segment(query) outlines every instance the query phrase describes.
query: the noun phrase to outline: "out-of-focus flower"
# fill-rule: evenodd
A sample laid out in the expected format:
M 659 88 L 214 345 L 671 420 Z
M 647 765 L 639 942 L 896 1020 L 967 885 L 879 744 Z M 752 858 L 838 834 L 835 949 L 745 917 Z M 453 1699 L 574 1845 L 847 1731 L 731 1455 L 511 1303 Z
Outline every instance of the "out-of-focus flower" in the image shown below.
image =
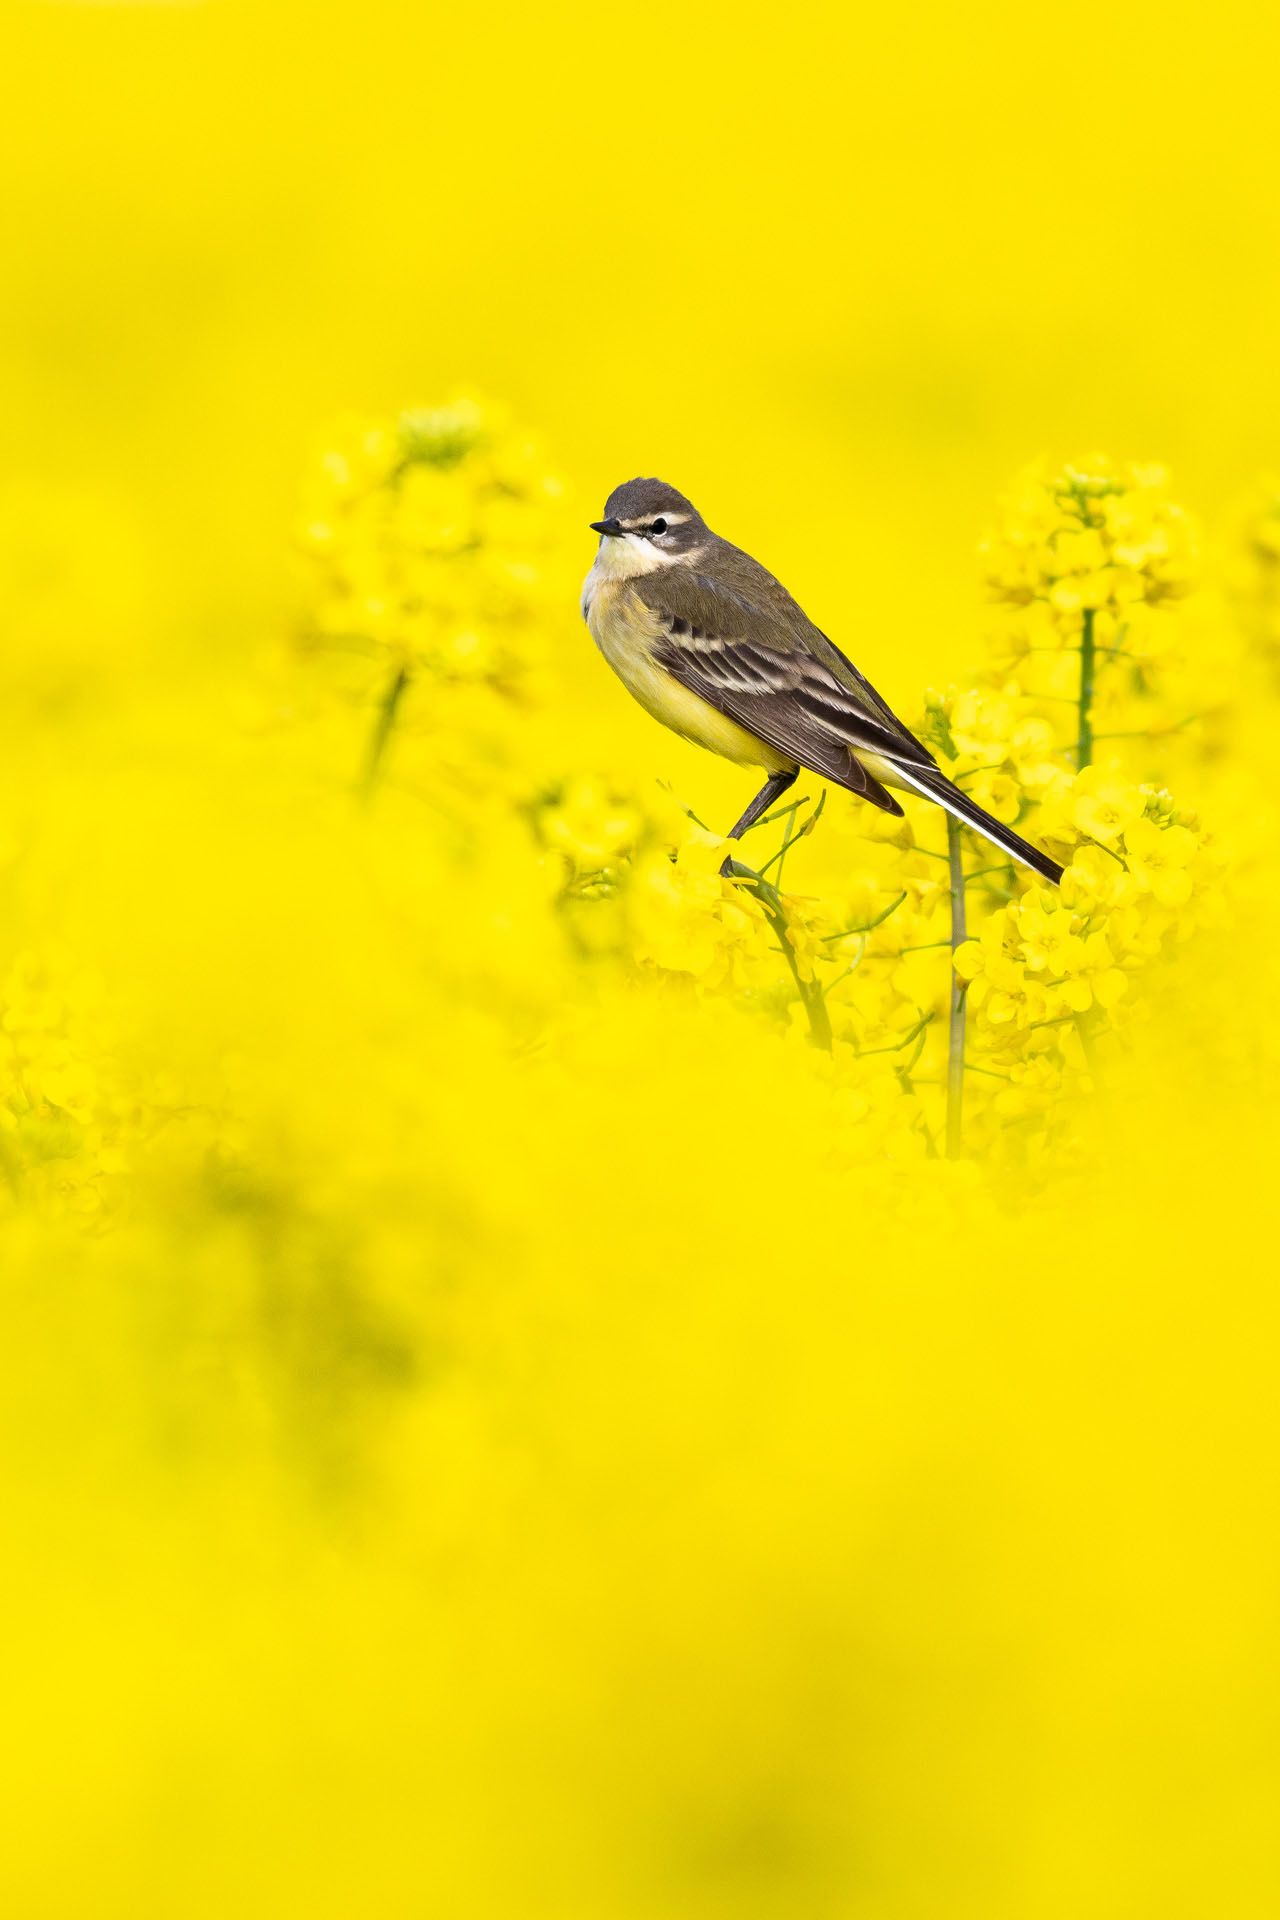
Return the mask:
M 1186 596 L 1195 584 L 1198 555 L 1196 535 L 1187 515 L 1169 499 L 1166 472 L 1160 467 L 1118 466 L 1096 454 L 1077 466 L 1032 468 L 1007 502 L 1000 534 L 991 536 L 984 549 L 986 580 L 994 599 L 1025 607 L 1040 602 L 1062 617 L 1064 634 L 1074 633 L 1074 618 L 1083 608 L 1121 620 L 1138 604 L 1160 605 Z

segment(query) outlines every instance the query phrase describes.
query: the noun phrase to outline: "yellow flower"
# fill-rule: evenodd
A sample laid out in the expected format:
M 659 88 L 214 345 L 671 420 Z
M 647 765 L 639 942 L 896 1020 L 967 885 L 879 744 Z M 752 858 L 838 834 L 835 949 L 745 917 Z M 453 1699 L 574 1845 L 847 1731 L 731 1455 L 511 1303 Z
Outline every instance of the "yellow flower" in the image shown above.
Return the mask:
M 1099 930 L 1083 939 L 1080 964 L 1071 977 L 1062 983 L 1063 998 L 1073 1012 L 1082 1013 L 1095 1004 L 1105 1008 L 1113 1007 L 1128 989 L 1128 976 L 1116 965 L 1106 932 Z
M 1018 994 L 1023 988 L 1024 973 L 1022 961 L 1006 952 L 1005 942 L 1011 926 L 1005 913 L 996 913 L 985 923 L 978 938 L 965 941 L 956 950 L 954 958 L 955 969 L 962 979 L 972 982 L 981 977 L 987 987 L 1003 993 Z
M 727 851 L 733 851 L 733 844 L 691 825 L 681 845 L 675 850 L 664 848 L 645 854 L 635 865 L 626 892 L 626 914 L 635 958 L 666 971 L 689 974 L 705 988 L 740 988 L 781 976 L 768 922 L 749 885 L 722 878 L 719 869 Z M 807 956 L 814 946 L 801 934 L 798 943 Z
M 1141 790 L 1120 776 L 1095 765 L 1084 769 L 1077 779 L 1071 817 L 1074 825 L 1084 834 L 1107 845 L 1112 845 L 1143 812 L 1144 804 Z
M 1118 857 L 1101 846 L 1083 845 L 1075 849 L 1059 890 L 1063 905 L 1082 913 L 1091 913 L 1124 905 L 1137 898 L 1139 890 L 1136 883 Z
M 538 823 L 548 844 L 567 854 L 579 869 L 605 867 L 637 839 L 642 825 L 638 808 L 616 797 L 604 781 L 589 775 L 581 775 L 570 781 L 557 801 L 539 812 Z
M 1125 854 L 1131 874 L 1140 888 L 1151 893 L 1161 905 L 1169 907 L 1181 905 L 1191 896 L 1192 882 L 1187 867 L 1199 848 L 1196 836 L 1185 827 L 1172 825 L 1162 829 L 1151 820 L 1140 819 L 1125 834 Z
M 783 906 L 787 923 L 787 936 L 802 980 L 814 979 L 817 961 L 829 956 L 824 936 L 831 931 L 829 917 L 820 906 L 792 895 L 783 895 Z
M 1096 455 L 1054 473 L 1043 466 L 1030 470 L 1005 506 L 1004 525 L 986 544 L 987 579 L 995 598 L 1020 607 L 1040 599 L 1077 628 L 1083 610 L 1122 612 L 1138 602 L 1156 605 L 1184 595 L 1194 582 L 1196 538 L 1189 519 L 1167 496 L 1167 477 L 1161 469 L 1117 466 Z
M 664 850 L 647 855 L 638 865 L 628 897 L 628 916 L 636 958 L 670 971 L 685 972 L 697 978 L 709 973 L 717 959 L 718 931 L 712 915 L 720 892 L 710 881 L 673 861 Z
M 1084 943 L 1074 931 L 1074 919 L 1071 912 L 1061 907 L 1049 907 L 1041 904 L 1042 895 L 1038 898 L 1032 896 L 1018 909 L 1017 928 L 1027 966 L 1034 971 L 1047 970 L 1056 973 L 1068 973 L 1081 965 L 1084 959 Z
M 998 820 L 1011 825 L 1018 820 L 1021 810 L 1021 785 L 1012 774 L 998 770 L 985 770 L 973 779 L 965 782 L 965 792 Z

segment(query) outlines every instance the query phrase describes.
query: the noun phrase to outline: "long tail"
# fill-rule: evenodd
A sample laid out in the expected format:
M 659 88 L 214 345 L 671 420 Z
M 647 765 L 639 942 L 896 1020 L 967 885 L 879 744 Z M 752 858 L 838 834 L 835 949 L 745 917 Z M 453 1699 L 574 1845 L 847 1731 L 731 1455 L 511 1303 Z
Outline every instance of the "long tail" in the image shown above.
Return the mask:
M 894 761 L 894 773 L 903 783 L 940 806 L 998 847 L 1055 885 L 1061 881 L 1064 869 L 1047 855 L 1032 846 L 1009 827 L 993 817 L 941 773 L 913 766 L 909 769 Z

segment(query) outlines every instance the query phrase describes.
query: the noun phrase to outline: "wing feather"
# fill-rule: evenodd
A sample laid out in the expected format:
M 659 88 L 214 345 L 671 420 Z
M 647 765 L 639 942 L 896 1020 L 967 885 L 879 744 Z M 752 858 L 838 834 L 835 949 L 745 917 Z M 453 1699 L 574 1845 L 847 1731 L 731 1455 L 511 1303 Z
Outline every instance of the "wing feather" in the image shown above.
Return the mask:
M 654 658 L 685 686 L 781 752 L 897 814 L 900 807 L 855 756 L 860 752 L 915 768 L 935 769 L 935 761 L 861 676 L 777 586 L 760 604 L 690 568 L 677 566 L 643 576 L 634 585 L 660 623 Z

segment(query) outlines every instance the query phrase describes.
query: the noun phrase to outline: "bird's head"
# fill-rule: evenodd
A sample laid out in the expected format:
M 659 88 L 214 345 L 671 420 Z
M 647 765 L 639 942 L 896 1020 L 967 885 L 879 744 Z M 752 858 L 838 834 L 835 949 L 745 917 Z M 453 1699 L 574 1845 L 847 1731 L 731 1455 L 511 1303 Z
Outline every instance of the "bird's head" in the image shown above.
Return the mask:
M 660 567 L 689 562 L 706 543 L 710 534 L 705 522 L 687 498 L 665 482 L 652 478 L 635 478 L 615 488 L 606 502 L 604 518 L 590 525 L 602 537 L 597 567 L 612 574 L 627 575 L 653 571 Z

